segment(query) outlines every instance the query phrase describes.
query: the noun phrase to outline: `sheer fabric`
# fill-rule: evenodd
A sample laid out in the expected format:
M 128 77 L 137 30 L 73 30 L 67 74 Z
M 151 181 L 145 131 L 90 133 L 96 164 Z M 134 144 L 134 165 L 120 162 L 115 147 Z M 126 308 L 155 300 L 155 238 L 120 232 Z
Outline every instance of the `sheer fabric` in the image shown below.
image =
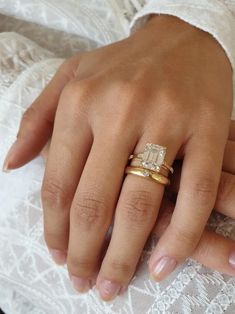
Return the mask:
M 59 267 L 55 265 L 47 251 L 43 236 L 42 211 L 40 199 L 40 189 L 44 168 L 42 160 L 39 156 L 29 164 L 20 169 L 8 174 L 0 173 L 0 197 L 1 201 L 0 218 L 0 307 L 8 314 L 88 314 L 98 313 L 123 314 L 164 313 L 168 314 L 235 313 L 235 279 L 206 268 L 190 259 L 182 265 L 163 283 L 157 284 L 149 278 L 146 262 L 157 240 L 151 236 L 145 246 L 138 269 L 125 294 L 108 303 L 101 301 L 95 288 L 82 295 L 74 291 L 68 278 L 66 267 Z M 164 1 L 116 1 L 94 0 L 84 1 L 68 0 L 63 2 L 54 0 L 0 0 L 0 163 L 2 163 L 7 150 L 15 138 L 22 114 L 48 82 L 64 59 L 78 52 L 90 50 L 126 37 L 130 31 L 134 31 L 143 22 L 150 7 L 156 12 L 161 9 L 153 5 Z M 210 225 L 218 232 L 235 239 L 235 228 L 234 221 L 219 215 L 212 215 Z M 233 1 L 215 1 L 227 7 L 233 15 L 235 6 Z M 231 59 L 234 54 L 231 46 L 225 47 Z M 192 18 L 192 24 L 196 21 Z

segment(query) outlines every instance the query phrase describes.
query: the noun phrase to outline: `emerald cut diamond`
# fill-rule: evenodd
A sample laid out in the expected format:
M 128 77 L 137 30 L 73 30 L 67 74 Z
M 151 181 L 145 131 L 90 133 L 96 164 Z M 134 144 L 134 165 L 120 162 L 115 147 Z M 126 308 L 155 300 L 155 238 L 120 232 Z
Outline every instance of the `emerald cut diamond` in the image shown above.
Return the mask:
M 161 146 L 156 144 L 148 143 L 147 143 L 143 152 L 141 155 L 141 160 L 140 162 L 144 168 L 152 170 L 159 172 L 164 161 L 166 153 L 166 147 Z

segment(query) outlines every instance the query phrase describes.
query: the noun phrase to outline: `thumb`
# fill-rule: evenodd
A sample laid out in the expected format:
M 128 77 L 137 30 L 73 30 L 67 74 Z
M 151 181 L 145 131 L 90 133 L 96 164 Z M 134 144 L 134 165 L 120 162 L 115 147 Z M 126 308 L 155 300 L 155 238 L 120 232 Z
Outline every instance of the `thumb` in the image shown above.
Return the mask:
M 52 79 L 42 92 L 27 110 L 25 111 L 21 120 L 19 129 L 16 140 L 13 144 L 8 152 L 3 165 L 3 171 L 6 171 L 21 167 L 30 161 L 38 155 L 51 136 L 57 107 L 61 92 L 67 83 L 74 78 L 75 72 L 79 63 L 80 57 L 76 56 L 67 60 L 61 65 Z

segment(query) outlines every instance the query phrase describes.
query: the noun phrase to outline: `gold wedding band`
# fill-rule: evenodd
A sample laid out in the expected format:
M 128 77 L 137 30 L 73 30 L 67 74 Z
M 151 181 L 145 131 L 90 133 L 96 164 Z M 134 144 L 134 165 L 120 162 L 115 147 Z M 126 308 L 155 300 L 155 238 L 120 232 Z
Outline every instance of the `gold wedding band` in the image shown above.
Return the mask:
M 161 174 L 149 169 L 147 169 L 140 167 L 127 166 L 125 169 L 125 173 L 128 174 L 132 174 L 136 175 L 149 179 L 153 181 L 164 185 L 168 185 L 170 184 L 170 180 L 166 177 L 162 175 Z

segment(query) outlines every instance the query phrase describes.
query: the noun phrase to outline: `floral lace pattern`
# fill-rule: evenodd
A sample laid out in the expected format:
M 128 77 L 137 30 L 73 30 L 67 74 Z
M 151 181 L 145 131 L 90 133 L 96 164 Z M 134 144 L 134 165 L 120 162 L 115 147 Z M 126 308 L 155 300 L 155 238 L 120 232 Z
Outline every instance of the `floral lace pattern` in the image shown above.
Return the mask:
M 73 290 L 65 267 L 56 266 L 48 253 L 43 236 L 42 209 L 40 201 L 40 190 L 44 167 L 40 157 L 20 169 L 8 174 L 0 173 L 0 197 L 1 201 L 0 218 L 0 307 L 8 314 L 144 314 L 196 314 L 203 313 L 210 314 L 235 313 L 235 279 L 206 268 L 190 258 L 182 265 L 163 283 L 157 284 L 149 278 L 146 262 L 156 244 L 156 239 L 152 235 L 147 242 L 136 273 L 124 295 L 118 297 L 111 303 L 102 302 L 95 288 L 84 294 L 79 294 Z M 38 1 L 21 0 L 0 0 L 0 82 L 0 163 L 2 163 L 8 148 L 14 140 L 22 114 L 52 77 L 56 70 L 66 57 L 79 52 L 86 51 L 128 36 L 130 20 L 137 11 L 133 1 L 127 6 L 121 1 L 90 0 L 88 9 L 87 1 L 68 0 L 63 2 L 42 0 Z M 235 239 L 235 224 L 233 220 L 214 213 L 209 224 L 220 233 Z M 137 1 L 141 6 L 145 2 Z M 88 25 L 85 30 L 84 25 Z

